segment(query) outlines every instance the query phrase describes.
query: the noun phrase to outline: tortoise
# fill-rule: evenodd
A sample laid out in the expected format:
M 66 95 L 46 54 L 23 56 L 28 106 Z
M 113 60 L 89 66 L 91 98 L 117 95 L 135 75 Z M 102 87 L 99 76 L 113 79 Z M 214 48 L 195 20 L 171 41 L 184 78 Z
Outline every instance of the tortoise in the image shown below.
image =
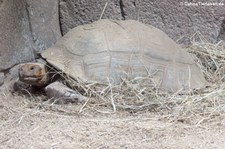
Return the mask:
M 121 81 L 121 77 L 126 76 L 131 78 L 142 77 L 150 75 L 154 78 L 160 80 L 160 88 L 169 92 L 175 92 L 181 89 L 185 91 L 196 88 L 202 88 L 205 84 L 205 80 L 201 71 L 197 66 L 195 62 L 190 55 L 162 31 L 150 25 L 144 24 L 134 20 L 113 20 L 103 19 L 92 23 L 78 26 L 71 30 L 65 35 L 57 41 L 55 45 L 47 49 L 41 53 L 41 57 L 57 69 L 74 78 L 79 79 L 85 82 L 97 81 L 98 82 L 106 82 L 108 78 L 112 83 L 117 83 Z M 45 65 L 37 62 L 38 63 L 28 63 L 22 64 L 19 70 L 19 76 L 20 80 L 33 85 L 39 86 L 43 86 L 47 84 L 46 89 L 47 94 L 51 94 L 53 88 L 59 94 L 64 96 L 77 97 L 76 92 L 71 89 L 67 89 L 58 83 L 54 85 L 49 81 L 49 76 Z

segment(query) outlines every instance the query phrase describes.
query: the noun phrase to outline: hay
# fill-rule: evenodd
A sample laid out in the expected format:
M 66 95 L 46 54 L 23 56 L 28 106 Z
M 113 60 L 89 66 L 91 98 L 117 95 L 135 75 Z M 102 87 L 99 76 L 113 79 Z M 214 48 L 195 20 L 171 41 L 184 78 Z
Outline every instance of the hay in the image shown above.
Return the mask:
M 217 44 L 206 43 L 200 42 L 196 42 L 198 43 L 193 43 L 193 45 L 187 48 L 188 52 L 191 53 L 196 62 L 201 69 L 204 74 L 207 81 L 214 83 L 220 83 L 224 82 L 225 70 L 225 55 L 224 43 L 222 42 L 217 43 Z

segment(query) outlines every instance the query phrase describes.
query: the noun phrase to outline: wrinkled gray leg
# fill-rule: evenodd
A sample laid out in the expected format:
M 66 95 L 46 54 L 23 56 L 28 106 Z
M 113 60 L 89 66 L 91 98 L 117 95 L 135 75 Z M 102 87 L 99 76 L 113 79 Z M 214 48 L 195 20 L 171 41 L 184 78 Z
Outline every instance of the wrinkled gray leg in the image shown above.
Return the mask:
M 86 98 L 75 91 L 71 89 L 59 82 L 56 82 L 52 83 L 45 87 L 45 91 L 49 99 L 55 103 L 62 104 L 68 103 L 85 102 L 86 100 Z

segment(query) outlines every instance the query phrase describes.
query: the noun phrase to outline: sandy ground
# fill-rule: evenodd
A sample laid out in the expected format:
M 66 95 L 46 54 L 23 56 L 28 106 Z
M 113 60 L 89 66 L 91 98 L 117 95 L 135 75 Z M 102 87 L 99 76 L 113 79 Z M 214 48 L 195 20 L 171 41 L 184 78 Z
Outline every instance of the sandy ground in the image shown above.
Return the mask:
M 222 121 L 215 123 L 206 123 L 200 127 L 193 126 L 193 125 L 176 122 L 177 123 L 169 123 L 168 121 L 162 120 L 158 114 L 150 112 L 144 111 L 137 113 L 131 113 L 124 111 L 119 111 L 113 114 L 105 114 L 91 111 L 91 110 L 80 113 L 68 111 L 65 107 L 50 108 L 46 109 L 37 104 L 38 105 L 32 105 L 30 101 L 24 97 L 2 94 L 0 101 L 0 148 L 40 149 L 60 149 L 89 148 L 104 149 L 123 148 L 136 149 L 140 148 L 153 149 L 225 149 L 225 125 Z M 68 107 L 76 109 L 81 105 L 65 105 Z

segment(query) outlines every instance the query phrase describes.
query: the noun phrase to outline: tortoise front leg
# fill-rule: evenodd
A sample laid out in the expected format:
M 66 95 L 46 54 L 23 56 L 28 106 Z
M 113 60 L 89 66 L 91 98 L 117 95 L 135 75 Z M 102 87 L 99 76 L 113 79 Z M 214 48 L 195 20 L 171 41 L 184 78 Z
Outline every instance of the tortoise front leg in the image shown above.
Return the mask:
M 45 87 L 45 91 L 49 99 L 50 97 L 51 101 L 55 101 L 53 102 L 55 103 L 61 104 L 70 103 L 85 102 L 86 100 L 86 98 L 75 91 L 71 89 L 59 82 L 56 82 L 52 83 Z

